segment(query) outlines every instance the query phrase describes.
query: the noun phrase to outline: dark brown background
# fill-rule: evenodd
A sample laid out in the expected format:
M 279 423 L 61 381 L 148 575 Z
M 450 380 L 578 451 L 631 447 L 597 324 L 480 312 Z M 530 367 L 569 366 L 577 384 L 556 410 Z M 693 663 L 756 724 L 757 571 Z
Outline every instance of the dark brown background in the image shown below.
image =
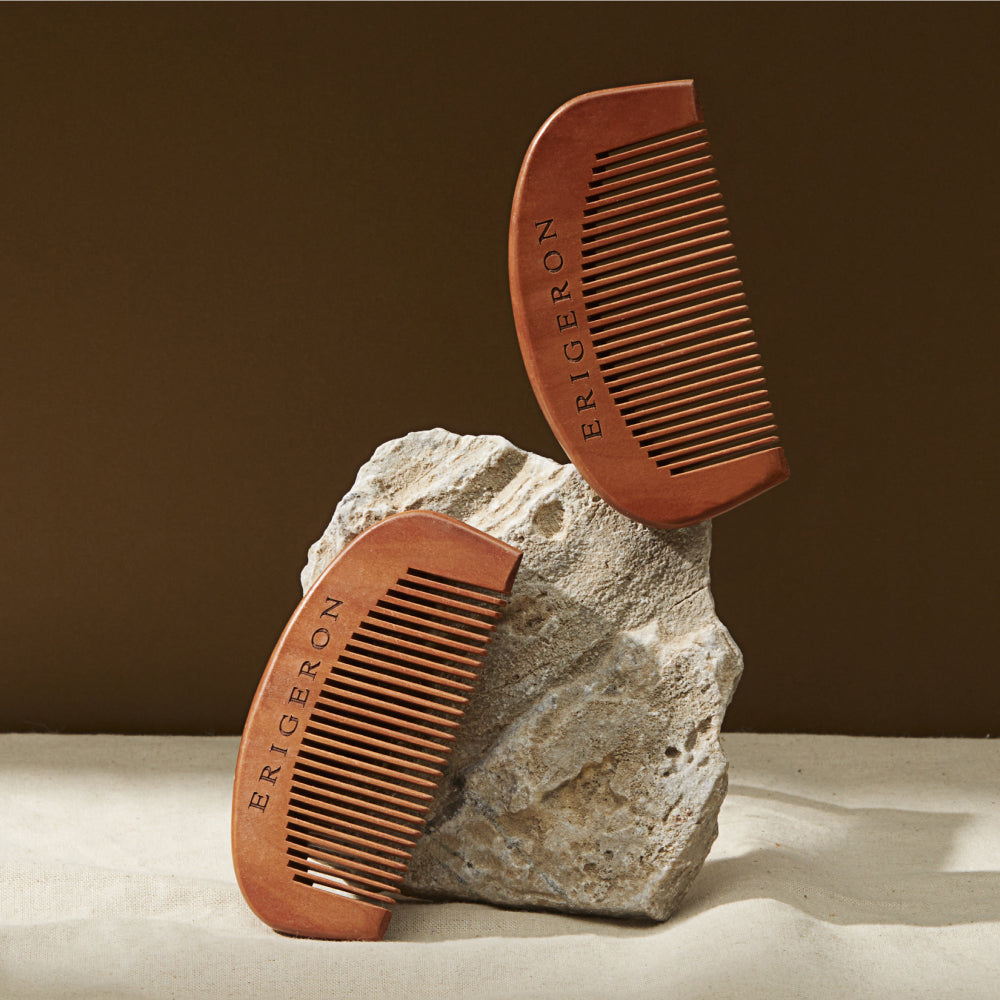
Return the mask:
M 1 729 L 237 733 L 269 650 L 297 600 L 300 565 L 359 466 L 382 440 L 434 425 L 465 433 L 501 433 L 523 447 L 560 458 L 522 371 L 505 284 L 507 213 L 520 160 L 536 128 L 563 100 L 594 88 L 693 76 L 699 86 L 793 479 L 716 523 L 713 574 L 719 612 L 744 650 L 748 667 L 727 721 L 728 729 L 965 736 L 997 732 L 1000 688 L 995 651 L 996 596 L 997 114 L 996 5 L 823 4 L 340 5 L 5 5 L 0 13 L 0 281 L 4 330 Z

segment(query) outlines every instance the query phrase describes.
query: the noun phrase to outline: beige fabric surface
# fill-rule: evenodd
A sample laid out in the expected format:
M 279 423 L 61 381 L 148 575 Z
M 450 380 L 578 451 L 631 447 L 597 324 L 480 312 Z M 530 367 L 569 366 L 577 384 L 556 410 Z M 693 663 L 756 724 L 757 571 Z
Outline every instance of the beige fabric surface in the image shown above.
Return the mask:
M 0 735 L 0 998 L 351 998 L 612 998 L 825 998 L 994 998 L 1000 996 L 1000 748 L 997 741 L 865 739 L 840 737 L 728 735 L 724 742 L 731 759 L 730 792 L 720 816 L 720 837 L 680 912 L 664 925 L 645 925 L 462 904 L 404 903 L 397 908 L 386 942 L 334 943 L 284 939 L 261 925 L 242 903 L 230 866 L 228 828 L 230 787 L 238 740 L 230 738 L 31 735 Z

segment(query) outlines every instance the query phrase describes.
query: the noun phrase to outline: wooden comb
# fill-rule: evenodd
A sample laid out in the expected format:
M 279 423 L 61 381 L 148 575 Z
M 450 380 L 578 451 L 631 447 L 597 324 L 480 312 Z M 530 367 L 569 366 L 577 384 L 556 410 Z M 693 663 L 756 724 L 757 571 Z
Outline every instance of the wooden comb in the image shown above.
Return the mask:
M 340 940 L 381 940 L 388 924 L 393 904 L 456 730 L 521 559 L 520 551 L 456 520 L 421 510 L 390 516 L 362 534 L 343 550 L 305 595 L 278 641 L 256 692 L 242 737 L 234 785 L 232 841 L 236 879 L 249 906 L 268 926 L 289 935 Z
M 702 118 L 691 80 L 598 91 L 574 99 L 555 112 L 537 134 L 526 156 L 516 187 L 510 229 L 509 256 L 512 303 L 522 354 L 535 394 L 558 440 L 585 479 L 612 506 L 634 519 L 656 527 L 680 527 L 714 516 L 785 480 L 789 470 L 777 436 Z

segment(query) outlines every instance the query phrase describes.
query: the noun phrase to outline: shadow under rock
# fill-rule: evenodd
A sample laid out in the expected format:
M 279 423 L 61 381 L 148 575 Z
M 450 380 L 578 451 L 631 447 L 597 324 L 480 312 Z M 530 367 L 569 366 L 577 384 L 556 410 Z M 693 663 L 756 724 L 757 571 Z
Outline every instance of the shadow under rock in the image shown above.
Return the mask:
M 761 819 L 754 809 L 770 812 L 764 819 L 768 835 L 779 838 L 772 846 L 757 846 L 738 857 L 709 859 L 674 919 L 688 919 L 712 908 L 734 902 L 766 898 L 789 904 L 817 920 L 835 924 L 896 924 L 934 926 L 1000 921 L 1000 871 L 943 871 L 959 830 L 974 818 L 968 813 L 940 813 L 892 809 L 841 807 L 813 799 L 747 786 L 733 786 L 728 794 L 745 799 L 743 824 Z M 756 840 L 763 840 L 758 828 Z
M 398 904 L 386 935 L 386 940 L 429 943 L 485 938 L 540 938 L 589 935 L 607 937 L 635 937 L 661 932 L 666 925 L 649 920 L 633 920 L 562 914 L 548 911 L 520 910 L 484 904 L 422 900 L 408 900 Z
M 818 800 L 744 785 L 730 786 L 730 801 L 742 811 L 729 819 L 730 832 L 755 842 L 740 857 L 709 858 L 679 910 L 665 923 L 510 909 L 474 903 L 438 903 L 420 900 L 403 902 L 397 909 L 387 938 L 427 942 L 495 937 L 537 938 L 588 935 L 635 938 L 666 932 L 673 925 L 730 903 L 767 899 L 784 903 L 820 922 L 841 925 L 868 924 L 934 926 L 1000 921 L 1000 871 L 943 871 L 960 830 L 975 817 L 967 813 L 937 813 L 911 810 L 843 807 Z

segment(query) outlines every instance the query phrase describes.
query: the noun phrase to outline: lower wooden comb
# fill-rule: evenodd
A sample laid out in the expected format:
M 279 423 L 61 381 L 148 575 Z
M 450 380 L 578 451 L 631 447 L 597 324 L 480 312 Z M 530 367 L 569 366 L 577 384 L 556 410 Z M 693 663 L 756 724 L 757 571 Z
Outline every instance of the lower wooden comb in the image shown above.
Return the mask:
M 512 302 L 520 344 L 534 392 L 558 440 L 582 475 L 603 498 L 627 516 L 657 527 L 681 527 L 718 514 L 787 479 L 788 467 L 778 440 L 704 125 L 691 80 L 595 92 L 574 99 L 554 113 L 533 140 L 519 175 L 511 219 L 509 253 Z
M 252 704 L 242 738 L 235 777 L 232 819 L 233 862 L 241 891 L 253 911 L 273 929 L 290 935 L 337 940 L 380 940 L 384 934 L 397 893 L 456 730 L 521 559 L 520 551 L 460 522 L 436 513 L 420 511 L 392 515 L 362 534 L 339 555 L 306 594 L 287 625 L 269 661 Z

